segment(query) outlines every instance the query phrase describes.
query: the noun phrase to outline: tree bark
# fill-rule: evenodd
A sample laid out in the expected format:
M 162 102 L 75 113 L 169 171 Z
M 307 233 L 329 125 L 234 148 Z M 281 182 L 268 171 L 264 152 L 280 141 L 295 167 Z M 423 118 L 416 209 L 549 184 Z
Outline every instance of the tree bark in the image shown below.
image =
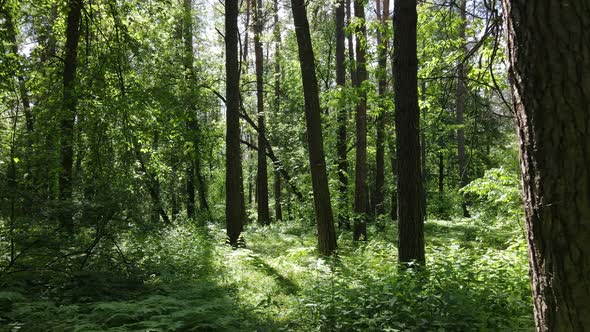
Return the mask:
M 310 166 L 314 199 L 314 205 L 318 234 L 318 250 L 320 254 L 331 255 L 337 247 L 333 219 L 323 145 L 318 85 L 315 70 L 315 62 L 305 4 L 305 0 L 291 0 L 295 28 L 298 46 L 298 52 L 300 61 L 305 103 L 305 110 Z
M 266 225 L 270 224 L 269 200 L 268 195 L 268 170 L 265 145 L 261 136 L 266 135 L 266 131 L 264 109 L 264 86 L 263 77 L 264 73 L 263 62 L 263 51 L 261 37 L 263 28 L 262 9 L 262 0 L 252 0 L 252 6 L 254 13 L 254 38 L 255 60 L 256 76 L 257 114 L 259 132 L 258 144 L 259 148 L 257 152 L 257 183 L 256 187 L 258 200 L 257 201 L 258 223 L 262 225 Z
M 467 53 L 466 34 L 466 0 L 460 0 L 459 5 L 460 16 L 461 22 L 459 26 L 459 37 L 462 43 L 461 50 L 462 57 L 458 60 L 460 61 L 457 67 L 456 107 L 457 141 L 458 161 L 460 181 L 460 186 L 463 187 L 468 184 L 468 171 L 466 161 L 466 156 L 464 127 L 464 119 L 465 101 L 467 93 L 467 84 L 465 63 L 464 58 Z M 470 216 L 465 200 L 463 198 L 462 203 L 463 216 L 467 218 Z
M 387 38 L 383 38 L 381 30 L 385 28 L 389 20 L 389 0 L 376 0 L 377 6 L 377 16 L 380 26 L 377 30 L 378 66 L 378 89 L 380 108 L 376 121 L 376 129 L 377 133 L 376 142 L 376 159 L 375 182 L 375 195 L 374 200 L 376 209 L 375 213 L 378 215 L 385 213 L 384 199 L 385 177 L 385 134 L 386 112 L 385 106 L 387 83 L 387 61 L 388 47 Z
M 341 101 L 338 105 L 337 122 L 338 120 L 337 141 L 336 145 L 337 151 L 337 171 L 339 183 L 339 208 L 338 223 L 340 227 L 345 227 L 345 225 L 349 225 L 347 213 L 348 197 L 348 172 L 347 149 L 347 124 L 348 114 L 346 105 Z M 336 84 L 339 89 L 345 89 L 346 83 L 345 50 L 346 52 L 344 27 L 345 21 L 345 4 L 344 0 L 338 0 L 335 12 L 336 26 L 336 49 L 335 53 L 336 61 Z
M 522 0 L 503 0 L 505 29 L 507 33 L 509 66 L 514 108 L 519 136 L 523 191 L 535 318 L 537 331 L 590 331 L 590 234 L 590 88 L 590 39 L 589 30 L 590 4 L 585 0 L 531 2 Z
M 73 157 L 74 128 L 77 111 L 76 75 L 78 48 L 80 33 L 79 27 L 81 18 L 82 0 L 68 0 L 68 7 L 69 10 L 67 18 L 65 52 L 65 58 L 63 76 L 63 109 L 60 122 L 61 134 L 60 144 L 61 152 L 61 168 L 59 178 L 59 200 L 65 207 L 60 217 L 61 226 L 69 233 L 73 233 L 74 231 L 72 204 L 72 179 Z
M 240 128 L 239 124 L 240 112 L 239 62 L 238 55 L 238 0 L 227 0 L 225 3 L 225 24 L 226 74 L 226 119 L 227 123 L 226 134 L 226 226 L 228 240 L 231 245 L 237 245 L 239 237 L 243 229 L 244 206 L 242 176 L 242 169 L 240 143 Z
M 366 140 L 367 130 L 367 96 L 363 86 L 364 82 L 367 78 L 365 54 L 366 36 L 366 27 L 364 23 L 365 18 L 363 0 L 354 0 L 355 17 L 363 22 L 357 28 L 355 32 L 356 40 L 355 49 L 356 57 L 357 79 L 357 94 L 358 100 L 356 110 L 356 154 L 355 177 L 355 188 L 354 211 L 356 215 L 353 227 L 353 240 L 357 241 L 362 238 L 367 241 L 366 223 L 368 208 L 367 163 L 367 144 Z
M 396 117 L 395 117 L 397 145 L 396 149 L 397 153 L 398 171 L 397 177 L 398 185 L 398 258 L 401 263 L 406 263 L 413 261 L 423 264 L 425 260 L 424 237 L 424 224 L 422 208 L 422 186 L 420 157 L 419 114 L 417 86 L 417 19 L 416 0 L 394 0 L 394 47 L 395 51 L 394 62 L 394 85 Z

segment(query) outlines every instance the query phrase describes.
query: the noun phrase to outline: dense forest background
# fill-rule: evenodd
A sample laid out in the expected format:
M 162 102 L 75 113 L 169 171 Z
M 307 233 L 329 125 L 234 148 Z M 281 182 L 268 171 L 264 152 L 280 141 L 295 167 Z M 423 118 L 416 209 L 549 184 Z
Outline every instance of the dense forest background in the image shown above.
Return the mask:
M 0 0 L 0 319 L 0 330 L 13 331 L 132 331 L 292 330 L 307 331 L 502 331 L 532 330 L 534 325 L 519 174 L 518 140 L 508 79 L 502 4 L 496 0 L 417 1 L 415 61 L 401 58 L 404 36 L 413 36 L 400 25 L 394 33 L 395 11 L 390 0 L 289 2 L 276 0 L 213 1 L 205 0 Z M 413 63 L 417 72 L 415 89 L 418 114 L 404 118 L 402 95 L 410 79 L 402 71 Z M 399 228 L 409 219 L 425 220 L 424 230 Z M 316 100 L 311 95 L 310 76 L 315 78 Z M 227 23 L 230 14 L 236 14 L 235 26 Z M 414 177 L 402 175 L 412 164 Z M 404 179 L 416 184 L 405 188 Z

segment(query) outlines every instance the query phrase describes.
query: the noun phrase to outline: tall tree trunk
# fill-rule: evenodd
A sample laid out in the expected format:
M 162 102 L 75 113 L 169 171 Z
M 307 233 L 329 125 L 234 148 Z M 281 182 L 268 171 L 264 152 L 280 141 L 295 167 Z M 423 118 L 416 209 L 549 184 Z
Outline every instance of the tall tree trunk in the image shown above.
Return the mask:
M 397 177 L 397 163 L 396 156 L 395 143 L 391 137 L 388 139 L 388 143 L 390 152 L 390 163 L 392 171 L 393 179 L 395 180 Z M 391 205 L 390 216 L 393 221 L 395 221 L 398 219 L 397 202 L 397 184 L 396 187 L 391 190 Z M 394 185 L 398 182 L 394 181 Z
M 275 60 L 274 69 L 275 78 L 274 83 L 274 106 L 276 116 L 280 115 L 280 76 L 281 72 L 280 61 L 280 45 L 281 41 L 278 0 L 273 0 L 274 12 L 274 32 L 273 30 L 275 46 L 274 62 Z M 281 200 L 281 192 L 282 194 L 281 185 L 280 171 L 275 168 L 274 177 L 274 187 L 275 209 L 275 218 L 277 221 L 283 219 Z
M 72 179 L 73 157 L 74 127 L 77 110 L 77 94 L 75 90 L 78 48 L 80 33 L 79 27 L 81 18 L 82 0 L 68 0 L 68 7 L 69 10 L 67 18 L 66 33 L 65 58 L 63 76 L 63 110 L 60 116 L 61 140 L 60 139 L 61 155 L 61 169 L 59 177 L 59 199 L 65 208 L 60 217 L 61 226 L 71 234 L 74 230 L 72 204 Z
M 339 109 L 337 115 L 338 127 L 336 149 L 337 147 L 337 171 L 339 182 L 339 208 L 338 223 L 341 228 L 349 226 L 347 213 L 348 203 L 348 172 L 347 149 L 347 120 L 348 118 L 347 107 L 342 101 L 338 105 Z M 335 12 L 336 26 L 336 85 L 342 90 L 346 85 L 345 50 L 346 52 L 344 27 L 345 23 L 345 0 L 338 0 Z
M 515 114 L 519 133 L 524 206 L 525 206 L 534 309 L 537 331 L 590 331 L 590 326 L 590 232 L 590 88 L 590 37 L 588 33 L 590 12 L 590 4 L 585 0 L 531 2 L 503 0 L 505 29 L 507 33 L 509 64 Z
M 427 176 L 426 153 L 426 139 L 425 130 L 421 130 L 421 174 L 423 187 L 422 196 L 422 211 L 425 221 L 427 218 L 426 210 L 427 206 L 427 191 L 426 193 L 427 185 Z M 424 79 L 421 84 L 421 100 L 425 105 L 426 97 L 426 82 Z M 427 112 L 427 106 L 423 106 L 422 112 L 421 123 L 425 124 Z
M 380 108 L 376 121 L 376 128 L 377 132 L 376 143 L 376 159 L 375 182 L 375 195 L 374 199 L 376 209 L 375 213 L 378 215 L 385 213 L 384 198 L 385 176 L 385 140 L 386 106 L 385 102 L 386 98 L 387 80 L 387 63 L 388 47 L 387 38 L 383 38 L 381 30 L 385 28 L 389 20 L 389 0 L 376 0 L 377 8 L 377 17 L 381 27 L 377 29 L 378 68 L 378 76 L 379 80 L 378 85 L 378 89 Z
M 394 70 L 395 106 L 396 113 L 395 124 L 397 143 L 396 149 L 397 153 L 398 171 L 397 177 L 398 185 L 398 258 L 400 262 L 406 263 L 414 260 L 422 264 L 425 260 L 424 237 L 424 225 L 422 205 L 422 186 L 420 157 L 419 114 L 417 86 L 417 19 L 416 0 L 394 0 L 394 45 L 395 53 L 393 66 Z
M 305 110 L 310 166 L 314 199 L 314 204 L 318 235 L 318 250 L 320 254 L 329 255 L 337 248 L 333 219 L 323 145 L 318 85 L 315 70 L 315 62 L 305 4 L 305 0 L 291 0 L 295 28 L 298 45 L 298 52 L 300 61 L 305 103 Z
M 184 49 L 183 54 L 184 77 L 188 85 L 193 77 L 193 58 L 192 37 L 193 33 L 192 22 L 192 0 L 183 0 L 183 31 L 182 36 Z M 194 159 L 199 157 L 193 153 L 189 153 L 189 159 L 187 162 L 185 178 L 186 177 L 187 202 L 186 206 L 188 218 L 195 218 L 195 187 L 194 183 L 195 175 L 195 168 Z M 188 132 L 188 140 L 189 144 L 198 144 L 195 139 L 191 139 L 196 135 L 196 120 L 191 117 L 195 116 L 191 98 L 189 98 L 188 105 L 186 125 Z M 193 146 L 193 152 L 197 145 Z
M 461 22 L 459 28 L 459 37 L 462 43 L 461 50 L 462 57 L 460 59 L 457 68 L 456 110 L 456 123 L 458 127 L 457 132 L 457 143 L 458 161 L 460 181 L 460 186 L 463 187 L 468 184 L 468 172 L 466 160 L 465 137 L 463 125 L 464 125 L 464 119 L 465 101 L 467 93 L 467 87 L 465 61 L 464 57 L 467 53 L 466 34 L 466 0 L 460 0 L 459 5 L 460 16 Z M 465 200 L 463 199 L 462 204 L 463 216 L 467 218 L 470 216 Z
M 225 3 L 225 30 L 226 68 L 226 119 L 227 123 L 226 134 L 226 226 L 228 240 L 231 245 L 237 245 L 239 237 L 243 228 L 243 219 L 245 214 L 243 194 L 241 153 L 240 146 L 240 127 L 239 123 L 240 113 L 239 61 L 238 56 L 238 0 L 227 0 Z
M 349 33 L 347 36 L 348 52 L 350 72 L 351 78 L 351 82 L 352 86 L 356 86 L 357 84 L 356 74 L 355 57 L 353 39 L 353 33 Z M 351 1 L 355 0 L 346 0 L 346 26 L 350 26 L 351 22 L 352 12 Z
M 254 39 L 255 57 L 256 77 L 257 113 L 259 132 L 257 158 L 257 201 L 258 223 L 262 225 L 268 225 L 270 221 L 268 190 L 268 177 L 266 151 L 264 140 L 262 136 L 266 135 L 264 108 L 264 90 L 263 77 L 264 73 L 263 68 L 263 53 L 261 37 L 263 28 L 262 9 L 262 0 L 252 0 L 252 6 L 254 13 Z
M 364 23 L 365 16 L 363 0 L 354 0 L 355 17 L 363 22 L 357 28 L 355 32 L 356 39 L 355 50 L 356 56 L 357 80 L 356 84 L 358 101 L 356 108 L 356 154 L 355 177 L 355 188 L 354 211 L 356 215 L 353 230 L 353 240 L 367 239 L 366 224 L 368 203 L 367 168 L 367 148 L 366 144 L 367 126 L 367 107 L 366 92 L 363 87 L 363 83 L 367 78 L 365 54 L 366 36 L 366 27 Z

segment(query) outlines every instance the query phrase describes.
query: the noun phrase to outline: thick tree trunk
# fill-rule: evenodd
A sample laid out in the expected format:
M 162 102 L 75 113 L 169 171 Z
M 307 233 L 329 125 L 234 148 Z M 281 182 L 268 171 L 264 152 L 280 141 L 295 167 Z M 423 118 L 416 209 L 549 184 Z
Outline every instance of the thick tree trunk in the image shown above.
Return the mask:
M 226 227 L 228 240 L 231 245 L 237 245 L 239 237 L 243 228 L 243 219 L 245 215 L 242 179 L 242 166 L 240 144 L 240 128 L 239 124 L 240 112 L 239 62 L 238 59 L 238 0 L 227 0 L 225 3 L 225 35 L 226 63 L 226 117 L 227 121 L 226 136 Z
M 466 36 L 465 32 L 466 28 L 466 0 L 460 0 L 459 5 L 460 16 L 461 22 L 459 28 L 459 37 L 463 44 L 461 47 L 461 53 L 463 56 L 458 60 L 460 61 L 457 67 L 457 78 L 456 101 L 456 123 L 458 127 L 457 132 L 457 141 L 458 161 L 460 181 L 460 186 L 463 187 L 468 184 L 468 172 L 466 160 L 465 137 L 463 125 L 464 125 L 464 120 L 465 100 L 467 96 L 467 86 L 465 62 L 463 58 L 467 53 Z M 470 217 L 466 202 L 462 201 L 463 216 L 467 218 Z
M 422 205 L 422 186 L 420 157 L 419 114 L 417 86 L 417 19 L 416 0 L 394 0 L 394 45 L 395 53 L 393 66 L 394 66 L 395 107 L 396 113 L 395 122 L 396 126 L 398 174 L 397 173 L 398 189 L 398 258 L 400 262 L 405 263 L 416 260 L 419 264 L 425 262 L 424 243 L 424 225 Z
M 374 199 L 376 209 L 375 213 L 378 215 L 385 213 L 384 199 L 385 189 L 385 134 L 386 112 L 389 111 L 385 109 L 386 92 L 387 86 L 387 63 L 388 47 L 387 38 L 383 38 L 380 27 L 377 31 L 378 65 L 378 76 L 379 80 L 378 85 L 378 89 L 380 108 L 376 121 L 376 129 L 377 133 L 376 142 L 376 159 L 375 182 L 375 195 Z M 376 0 L 377 6 L 377 16 L 379 23 L 384 28 L 389 22 L 389 0 Z
M 310 166 L 314 199 L 314 204 L 318 235 L 318 250 L 320 254 L 331 255 L 337 247 L 333 219 L 323 145 L 318 85 L 315 70 L 315 62 L 305 4 L 305 0 L 291 0 L 295 28 L 298 45 L 298 52 L 300 61 L 305 101 L 305 112 L 308 142 Z
M 354 219 L 353 232 L 353 240 L 367 239 L 366 224 L 368 209 L 367 160 L 367 144 L 366 140 L 367 130 L 367 107 L 366 92 L 363 87 L 363 83 L 367 78 L 365 54 L 366 36 L 366 27 L 364 23 L 365 18 L 363 0 L 354 0 L 355 17 L 363 23 L 358 26 L 355 32 L 356 39 L 355 50 L 356 56 L 357 80 L 356 84 L 358 100 L 356 110 L 356 154 L 355 177 L 355 188 L 354 211 L 356 215 Z
M 60 218 L 61 226 L 70 233 L 74 232 L 72 204 L 72 195 L 73 187 L 72 183 L 73 155 L 74 129 L 75 120 L 77 113 L 77 94 L 75 90 L 78 48 L 80 33 L 79 27 L 81 18 L 82 0 L 68 0 L 68 7 L 69 10 L 67 18 L 66 33 L 65 58 L 63 76 L 63 108 L 60 125 L 61 131 L 60 148 L 61 146 L 61 169 L 59 177 L 59 200 L 65 207 Z
M 590 331 L 590 130 L 590 55 L 590 20 L 590 4 L 587 0 L 545 1 L 504 0 L 504 19 L 508 42 L 508 55 L 514 107 L 519 135 L 523 191 L 536 326 L 538 331 Z
M 339 107 L 337 115 L 338 126 L 336 147 L 337 149 L 337 171 L 339 182 L 339 208 L 338 223 L 341 228 L 349 225 L 347 213 L 348 203 L 348 172 L 347 149 L 347 124 L 348 114 L 346 105 L 342 102 L 338 104 Z M 336 85 L 342 90 L 346 85 L 345 51 L 346 51 L 344 26 L 345 24 L 345 0 L 338 0 L 335 12 L 336 26 Z
M 268 171 L 265 145 L 262 136 L 266 135 L 264 108 L 263 61 L 263 53 L 261 37 L 263 28 L 262 9 L 262 0 L 252 0 L 254 15 L 254 42 L 255 56 L 256 78 L 256 87 L 258 120 L 259 136 L 258 140 L 257 163 L 257 201 L 258 223 L 262 225 L 268 225 L 270 221 L 268 186 Z

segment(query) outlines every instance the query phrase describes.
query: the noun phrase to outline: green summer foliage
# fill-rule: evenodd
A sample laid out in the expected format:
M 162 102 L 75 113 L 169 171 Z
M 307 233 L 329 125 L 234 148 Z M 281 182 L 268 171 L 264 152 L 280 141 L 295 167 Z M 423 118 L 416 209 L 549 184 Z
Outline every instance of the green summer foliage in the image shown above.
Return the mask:
M 355 61 L 345 50 L 346 86 L 335 85 L 335 0 L 307 1 L 321 108 L 323 144 L 339 251 L 332 257 L 319 257 L 318 252 L 298 47 L 288 1 L 277 1 L 277 26 L 273 0 L 262 0 L 263 96 L 267 140 L 276 160 L 267 159 L 271 225 L 257 226 L 257 176 L 259 137 L 253 46 L 251 1 L 240 1 L 239 25 L 242 175 L 246 220 L 237 249 L 226 245 L 226 191 L 224 1 L 190 0 L 79 0 L 82 5 L 73 93 L 77 100 L 73 114 L 64 107 L 64 74 L 70 6 L 78 0 L 0 0 L 0 331 L 432 331 L 530 331 L 534 325 L 523 234 L 517 151 L 507 89 L 498 2 L 470 1 L 467 22 L 461 19 L 454 2 L 438 0 L 419 3 L 417 44 L 421 140 L 426 209 L 426 265 L 403 268 L 397 262 L 395 98 L 392 85 L 393 23 L 377 21 L 375 0 L 365 1 L 366 20 L 353 19 L 345 24 L 346 37 L 353 37 L 356 28 L 366 24 L 367 36 L 361 43 L 366 49 L 368 79 L 357 88 L 351 84 Z M 361 91 L 367 93 L 367 169 L 369 207 L 367 241 L 353 243 L 351 230 L 355 177 L 355 114 Z M 463 124 L 458 122 L 456 114 L 457 64 L 465 64 L 467 86 Z M 72 145 L 71 197 L 63 199 L 63 146 Z M 469 185 L 461 186 L 459 169 L 457 131 L 464 130 Z M 337 145 L 347 147 L 346 186 L 339 179 Z M 378 154 L 384 156 L 383 201 L 376 203 Z M 378 68 L 377 31 L 388 44 L 386 68 Z M 384 149 L 376 147 L 379 118 L 383 119 Z M 338 134 L 340 110 L 345 110 L 346 139 Z M 73 119 L 73 135 L 68 135 L 62 124 Z M 386 89 L 380 95 L 378 77 L 386 78 Z M 463 218 L 462 203 L 466 203 L 472 217 Z M 460 25 L 466 24 L 466 39 L 459 38 Z M 68 229 L 63 217 L 68 215 L 73 227 Z M 276 207 L 282 207 L 282 221 L 276 215 Z M 466 44 L 470 51 L 463 58 L 462 47 Z
M 94 266 L 92 271 L 66 276 L 50 272 L 18 272 L 1 280 L 0 304 L 3 308 L 0 319 L 6 331 L 35 331 L 41 329 L 56 331 L 326 331 L 507 331 L 529 330 L 532 325 L 532 311 L 524 241 L 517 229 L 500 235 L 487 232 L 475 221 L 431 221 L 427 223 L 427 235 L 431 240 L 427 250 L 427 269 L 399 270 L 392 254 L 396 250 L 390 239 L 395 236 L 395 229 L 388 226 L 383 236 L 364 245 L 342 240 L 339 255 L 332 258 L 317 258 L 314 247 L 314 235 L 303 220 L 293 220 L 261 228 L 253 227 L 245 233 L 247 248 L 232 249 L 223 244 L 223 230 L 211 225 L 206 232 L 190 224 L 176 227 L 147 242 L 129 242 L 125 244 L 128 263 L 134 265 L 132 275 L 113 271 L 101 272 L 100 266 Z M 141 251 L 132 249 L 141 244 Z

